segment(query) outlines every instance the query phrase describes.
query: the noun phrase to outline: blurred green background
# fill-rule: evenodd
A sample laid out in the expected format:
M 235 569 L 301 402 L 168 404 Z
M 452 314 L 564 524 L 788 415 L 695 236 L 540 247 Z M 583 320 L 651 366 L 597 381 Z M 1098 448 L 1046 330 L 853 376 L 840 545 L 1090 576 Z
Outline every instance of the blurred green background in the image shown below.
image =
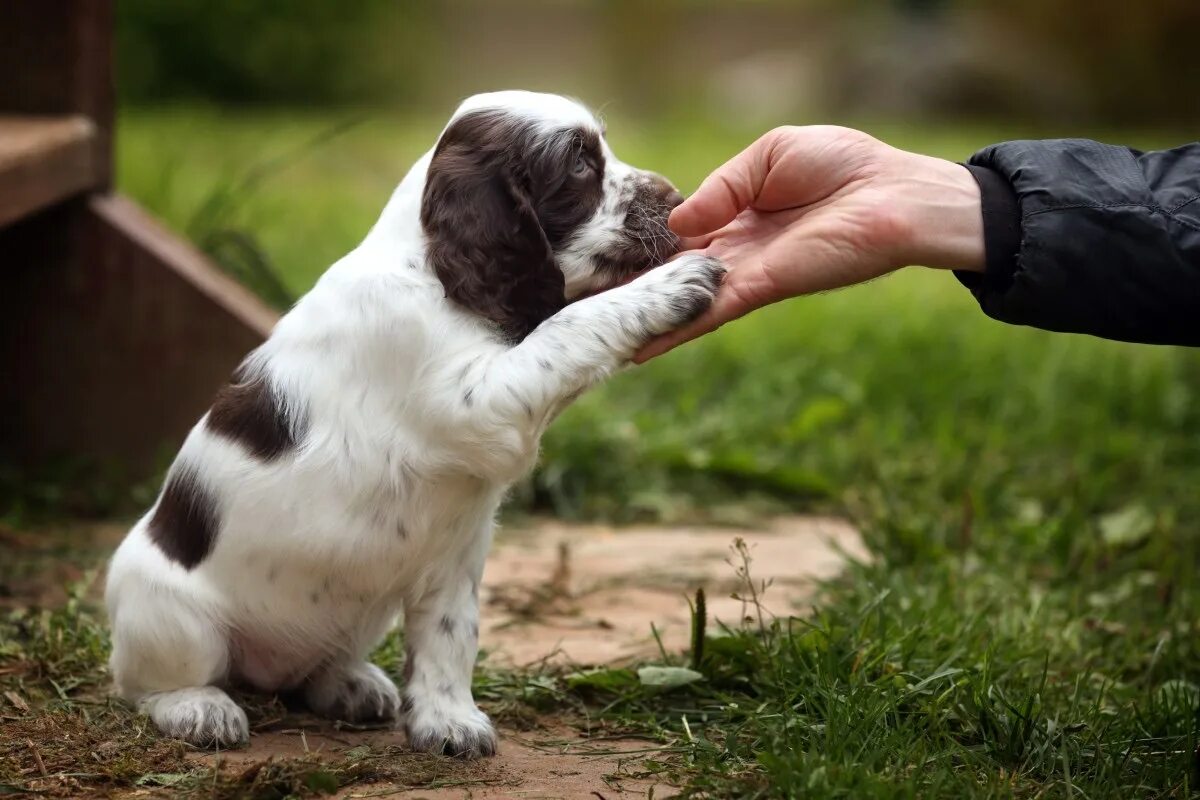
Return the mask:
M 241 3 L 230 0 L 123 0 L 119 5 L 120 90 L 126 101 L 139 104 L 186 99 L 209 102 L 308 107 L 358 103 L 439 112 L 461 95 L 502 85 L 574 93 L 629 114 L 685 113 L 709 120 L 736 118 L 761 124 L 811 113 L 971 117 L 1033 121 L 1190 124 L 1200 121 L 1198 104 L 1179 93 L 1200 77 L 1193 50 L 1200 9 L 1192 0 L 1053 0 L 737 0 L 548 0 L 359 0 L 353 3 L 275 0 Z
M 123 0 L 119 5 L 118 185 L 186 234 L 276 306 L 285 307 L 366 232 L 406 168 L 427 148 L 459 98 L 476 91 L 519 86 L 573 94 L 604 111 L 614 147 L 628 161 L 669 175 L 684 191 L 767 128 L 784 123 L 831 122 L 859 126 L 899 146 L 961 160 L 988 143 L 1007 138 L 1078 134 L 1152 148 L 1180 142 L 1200 117 L 1189 34 L 1200 21 L 1200 5 L 1190 0 L 1158 0 L 1137 5 L 1110 0 L 906 2 L 705 2 L 701 0 L 512 2 L 390 2 Z M 992 458 L 998 470 L 1024 471 L 1043 454 L 1062 466 L 1081 437 L 1112 437 L 1139 407 L 1157 424 L 1191 425 L 1192 354 L 1008 329 L 984 318 L 949 275 L 905 273 L 869 286 L 788 303 L 728 327 L 585 398 L 551 430 L 539 474 L 519 492 L 514 506 L 585 517 L 750 519 L 766 508 L 835 505 L 878 471 L 920 472 L 937 492 L 961 493 L 977 458 Z

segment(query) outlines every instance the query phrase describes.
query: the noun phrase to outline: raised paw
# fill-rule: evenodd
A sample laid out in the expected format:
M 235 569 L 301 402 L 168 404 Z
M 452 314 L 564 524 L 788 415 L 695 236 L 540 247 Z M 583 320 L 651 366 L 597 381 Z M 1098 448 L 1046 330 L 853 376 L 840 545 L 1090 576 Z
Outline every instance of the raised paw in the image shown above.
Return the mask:
M 464 758 L 475 758 L 495 755 L 497 748 L 497 736 L 489 718 L 473 704 L 449 702 L 424 702 L 409 693 L 404 700 L 405 725 L 410 747 L 417 751 L 441 754 Z
M 351 722 L 389 722 L 399 718 L 400 698 L 396 686 L 380 668 L 370 662 L 330 667 L 310 678 L 305 687 L 305 698 L 310 708 L 316 713 L 327 718 Z
M 162 733 L 172 738 L 180 739 L 196 746 L 226 748 L 237 747 L 248 743 L 249 729 L 246 713 L 222 690 L 213 686 L 202 686 L 150 694 L 140 700 L 139 707 L 148 714 Z
M 721 261 L 714 257 L 698 254 L 690 254 L 681 257 L 650 273 L 656 278 L 657 288 L 665 294 L 667 330 L 655 330 L 655 334 L 664 333 L 692 321 L 709 308 L 727 272 Z

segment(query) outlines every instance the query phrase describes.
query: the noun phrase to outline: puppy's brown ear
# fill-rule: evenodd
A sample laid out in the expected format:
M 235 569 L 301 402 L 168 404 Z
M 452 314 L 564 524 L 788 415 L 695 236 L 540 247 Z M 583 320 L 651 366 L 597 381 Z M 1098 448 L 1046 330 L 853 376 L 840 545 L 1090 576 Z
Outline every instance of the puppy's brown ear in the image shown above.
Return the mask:
M 565 306 L 564 279 L 553 258 L 553 251 L 541 226 L 530 195 L 529 176 L 523 159 L 528 156 L 531 132 L 501 112 L 470 112 L 454 122 L 444 133 L 432 157 L 422 200 L 421 220 L 428 242 L 428 259 L 450 299 L 497 324 L 508 338 L 519 342 L 539 324 Z

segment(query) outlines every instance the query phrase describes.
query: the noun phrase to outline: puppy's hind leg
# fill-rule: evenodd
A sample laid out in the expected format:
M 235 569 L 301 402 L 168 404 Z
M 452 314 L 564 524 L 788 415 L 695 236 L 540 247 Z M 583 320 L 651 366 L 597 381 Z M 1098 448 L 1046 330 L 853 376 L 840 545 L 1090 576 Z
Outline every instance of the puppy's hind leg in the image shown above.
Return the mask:
M 313 711 L 325 717 L 350 722 L 391 722 L 399 718 L 400 696 L 395 684 L 377 665 L 365 662 L 334 663 L 308 679 L 305 689 L 305 699 Z
M 149 715 L 162 734 L 204 747 L 234 747 L 248 742 L 248 720 L 243 710 L 221 689 L 214 685 L 226 677 L 229 655 L 226 636 L 205 612 L 164 587 L 133 586 L 128 578 L 117 587 L 110 586 L 108 602 L 113 634 L 113 651 L 110 664 L 119 694 Z

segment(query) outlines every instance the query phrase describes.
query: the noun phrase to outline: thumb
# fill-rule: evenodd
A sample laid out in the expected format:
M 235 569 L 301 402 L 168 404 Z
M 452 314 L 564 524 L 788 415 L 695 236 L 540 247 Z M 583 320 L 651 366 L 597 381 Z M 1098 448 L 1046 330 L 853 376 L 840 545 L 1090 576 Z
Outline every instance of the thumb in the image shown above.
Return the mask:
M 753 203 L 762 187 L 768 171 L 767 140 L 764 136 L 709 175 L 692 195 L 672 211 L 669 220 L 670 229 L 682 236 L 699 236 L 720 229 Z

